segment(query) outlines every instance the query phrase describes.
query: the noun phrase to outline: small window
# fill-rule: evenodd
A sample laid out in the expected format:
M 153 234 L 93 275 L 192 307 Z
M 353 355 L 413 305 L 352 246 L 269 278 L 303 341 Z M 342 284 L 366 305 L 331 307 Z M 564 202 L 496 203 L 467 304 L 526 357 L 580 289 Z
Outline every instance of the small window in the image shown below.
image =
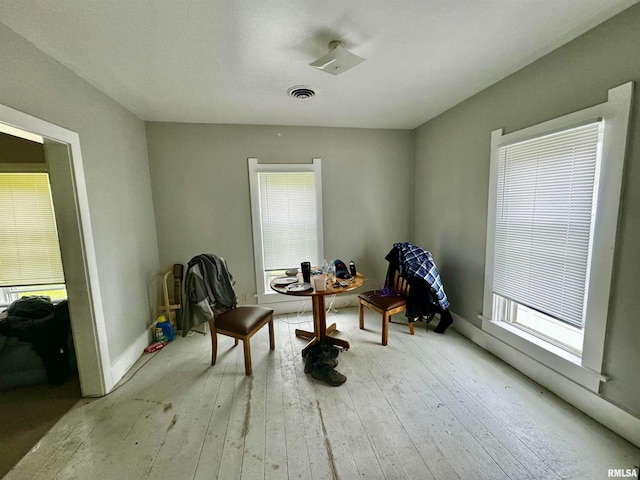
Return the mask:
M 301 262 L 310 261 L 314 266 L 319 264 L 322 254 L 321 164 L 320 159 L 314 159 L 312 164 L 259 164 L 256 159 L 249 159 L 255 265 L 258 299 L 259 303 L 274 301 L 275 293 L 270 288 L 270 281 L 277 276 L 284 274 L 285 270 L 299 267 Z
M 25 294 L 45 294 L 49 291 L 53 297 L 66 297 L 66 292 L 60 293 L 64 288 L 64 277 L 48 174 L 44 173 L 0 173 L 0 291 L 0 302 L 5 304 Z
M 608 102 L 506 135 L 500 130 L 493 131 L 492 138 L 486 260 L 482 328 L 522 352 L 594 391 L 598 391 L 600 382 L 607 380 L 601 374 L 619 203 L 632 91 L 632 83 L 609 90 Z M 575 364 L 585 368 L 576 375 Z

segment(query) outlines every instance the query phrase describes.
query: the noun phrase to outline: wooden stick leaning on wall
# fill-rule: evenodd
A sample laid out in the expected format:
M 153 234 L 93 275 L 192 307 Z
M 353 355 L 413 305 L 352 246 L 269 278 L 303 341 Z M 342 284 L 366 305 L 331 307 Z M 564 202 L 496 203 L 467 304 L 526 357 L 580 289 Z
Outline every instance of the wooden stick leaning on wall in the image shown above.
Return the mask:
M 177 312 L 181 312 L 181 276 L 177 278 L 175 274 L 175 264 L 174 267 L 166 272 L 162 276 L 163 304 L 158 308 L 164 314 L 166 319 L 170 322 L 173 328 L 177 333 L 178 327 L 176 320 Z M 169 288 L 168 283 L 170 275 L 174 275 L 173 285 L 174 283 L 174 303 L 172 303 L 169 294 Z M 176 288 L 180 292 L 180 296 L 175 296 Z M 178 285 L 175 285 L 177 281 Z
M 183 275 L 184 267 L 182 264 L 174 264 L 173 267 L 174 291 L 174 303 L 179 305 L 182 307 L 182 294 Z M 176 321 L 176 325 L 178 329 L 182 329 L 182 308 L 180 308 L 175 311 Z

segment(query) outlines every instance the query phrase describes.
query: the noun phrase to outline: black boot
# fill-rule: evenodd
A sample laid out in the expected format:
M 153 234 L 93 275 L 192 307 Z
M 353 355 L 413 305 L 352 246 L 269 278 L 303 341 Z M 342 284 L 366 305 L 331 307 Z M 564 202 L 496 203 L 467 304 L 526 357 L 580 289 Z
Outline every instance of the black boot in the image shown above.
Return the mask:
M 337 359 L 333 358 L 319 358 L 315 359 L 307 359 L 304 370 L 306 374 L 313 372 L 314 368 L 319 367 L 324 367 L 335 368 L 338 364 Z
M 453 323 L 453 319 L 451 313 L 447 310 L 443 310 L 440 314 L 440 321 L 435 329 L 435 333 L 444 333 L 447 328 Z
M 321 350 L 321 354 L 327 357 L 328 358 L 332 358 L 334 359 L 338 357 L 339 353 L 339 349 L 333 345 L 327 342 L 322 342 L 320 345 Z
M 338 349 L 332 346 L 333 350 L 325 347 L 325 344 L 314 344 L 309 350 L 305 358 L 306 361 L 304 370 L 306 374 L 312 373 L 315 366 L 326 366 L 330 368 L 335 368 L 338 364 L 337 358 L 338 353 Z
M 319 355 L 315 365 L 320 367 L 325 366 L 331 368 L 335 368 L 338 364 L 337 358 L 333 357 L 330 352 L 321 352 Z
M 320 351 L 318 344 L 314 344 L 309 348 L 306 356 L 305 357 L 305 365 L 304 372 L 307 374 L 311 373 L 318 359 L 318 355 Z
M 333 368 L 326 365 L 316 365 L 312 371 L 312 375 L 314 379 L 320 380 L 326 383 L 331 386 L 338 386 L 344 383 L 347 379 L 347 377 L 338 372 Z

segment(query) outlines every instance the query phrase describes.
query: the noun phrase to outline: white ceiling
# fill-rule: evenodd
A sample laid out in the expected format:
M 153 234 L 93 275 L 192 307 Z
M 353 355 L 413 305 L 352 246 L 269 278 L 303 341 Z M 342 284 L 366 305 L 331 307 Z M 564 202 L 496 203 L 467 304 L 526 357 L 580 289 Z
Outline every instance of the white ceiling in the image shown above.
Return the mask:
M 411 129 L 503 78 L 640 0 L 174 0 L 1 0 L 0 21 L 145 120 L 242 124 L 301 125 Z M 348 50 L 368 60 L 337 77 L 307 65 L 327 53 L 330 40 L 342 40 Z M 308 85 L 318 94 L 304 101 L 287 97 L 286 90 L 293 85 Z

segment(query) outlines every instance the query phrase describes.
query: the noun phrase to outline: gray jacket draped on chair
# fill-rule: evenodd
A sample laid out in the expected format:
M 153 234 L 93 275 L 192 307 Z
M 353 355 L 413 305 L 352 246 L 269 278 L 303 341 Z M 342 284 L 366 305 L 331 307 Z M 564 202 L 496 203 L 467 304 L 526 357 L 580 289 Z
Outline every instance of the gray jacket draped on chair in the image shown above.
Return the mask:
M 223 313 L 236 307 L 237 303 L 237 297 L 233 286 L 235 282 L 229 271 L 225 259 L 212 254 L 200 254 L 190 260 L 185 277 L 184 291 L 182 337 L 186 336 L 191 329 L 214 318 Z

